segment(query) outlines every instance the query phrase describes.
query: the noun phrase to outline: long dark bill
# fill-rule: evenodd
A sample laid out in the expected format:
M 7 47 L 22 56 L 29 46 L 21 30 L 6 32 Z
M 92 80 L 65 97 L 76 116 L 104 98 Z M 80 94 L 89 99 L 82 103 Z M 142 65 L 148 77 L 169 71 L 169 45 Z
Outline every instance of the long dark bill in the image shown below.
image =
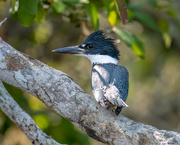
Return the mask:
M 77 46 L 72 46 L 70 47 L 66 47 L 53 50 L 52 52 L 62 53 L 73 54 L 83 54 L 84 53 L 84 49 L 80 48 Z

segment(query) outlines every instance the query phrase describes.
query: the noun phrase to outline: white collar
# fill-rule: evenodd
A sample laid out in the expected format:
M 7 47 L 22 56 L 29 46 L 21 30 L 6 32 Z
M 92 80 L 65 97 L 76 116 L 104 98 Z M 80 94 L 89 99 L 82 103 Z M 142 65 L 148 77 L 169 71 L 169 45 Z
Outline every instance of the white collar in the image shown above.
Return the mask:
M 117 64 L 118 62 L 118 60 L 117 59 L 107 55 L 89 55 L 81 54 L 77 54 L 75 55 L 82 56 L 88 58 L 91 62 L 93 64 L 99 64 L 110 63 Z

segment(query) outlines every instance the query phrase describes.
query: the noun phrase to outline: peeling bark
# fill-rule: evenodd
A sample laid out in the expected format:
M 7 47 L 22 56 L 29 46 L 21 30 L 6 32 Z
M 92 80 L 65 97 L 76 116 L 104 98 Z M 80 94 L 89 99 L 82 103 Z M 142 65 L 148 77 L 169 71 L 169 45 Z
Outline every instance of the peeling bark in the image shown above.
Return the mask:
M 104 143 L 117 145 L 122 144 L 176 144 L 180 143 L 180 133 L 174 132 L 173 131 L 159 130 L 154 127 L 136 122 L 121 115 L 117 116 L 100 106 L 95 100 L 95 99 L 82 90 L 71 78 L 64 73 L 60 71 L 56 70 L 29 56 L 23 53 L 16 50 L 8 44 L 1 39 L 0 40 L 0 80 L 1 80 L 33 95 L 38 98 L 48 106 L 60 115 L 67 119 L 77 126 L 91 137 L 95 139 Z M 22 130 L 26 135 L 26 131 Z M 2 110 L 6 113 L 7 110 Z M 3 104 L 0 104 L 2 108 Z

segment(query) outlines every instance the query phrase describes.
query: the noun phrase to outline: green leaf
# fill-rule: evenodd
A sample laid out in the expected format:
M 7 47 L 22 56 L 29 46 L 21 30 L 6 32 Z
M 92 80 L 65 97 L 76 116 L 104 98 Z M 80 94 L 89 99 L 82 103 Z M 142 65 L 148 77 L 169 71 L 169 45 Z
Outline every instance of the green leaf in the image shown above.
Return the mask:
M 133 22 L 134 14 L 131 10 L 128 10 L 128 19 L 130 20 L 128 20 L 130 23 Z
M 37 13 L 38 5 L 38 0 L 19 0 L 18 16 L 18 19 L 21 24 L 26 27 L 32 24 Z
M 169 25 L 168 21 L 167 21 L 163 19 L 159 19 L 158 22 L 160 28 L 162 32 L 162 35 L 165 45 L 166 48 L 170 48 L 172 40 L 172 39 L 169 33 Z
M 163 35 L 163 37 L 165 45 L 166 48 L 170 48 L 172 41 L 172 39 L 169 33 L 165 32 L 161 35 Z
M 122 30 L 116 27 L 114 27 L 113 30 L 117 35 L 120 40 L 122 41 L 129 47 L 133 50 L 133 52 L 141 58 L 143 59 L 145 56 L 143 55 L 145 55 L 143 42 L 137 37 L 129 32 Z
M 145 55 L 144 57 L 145 54 L 144 45 L 142 41 L 136 36 L 132 34 L 134 38 L 134 43 L 132 43 L 132 48 L 133 52 L 141 58 L 144 59 Z
M 136 18 L 140 21 L 145 25 L 150 28 L 158 32 L 160 32 L 158 25 L 156 23 L 153 18 L 149 15 L 145 13 L 136 11 L 137 12 L 134 12 Z
M 128 19 L 127 8 L 125 0 L 115 0 L 116 6 L 120 16 L 121 20 L 124 25 L 128 22 Z
M 11 0 L 12 13 L 13 15 L 16 11 L 15 10 L 16 0 Z
M 110 12 L 108 16 L 108 21 L 110 22 L 111 26 L 114 26 L 116 24 L 117 18 L 117 14 L 115 10 L 114 10 Z
M 114 0 L 103 0 L 104 3 L 108 12 L 108 21 L 110 22 L 111 26 L 114 26 L 116 24 L 117 20 L 117 13 L 115 4 Z
M 63 2 L 63 0 L 55 0 L 57 1 L 53 1 L 51 4 L 51 5 L 53 9 L 56 13 L 60 13 L 64 12 L 64 11 L 66 7 L 66 6 Z
M 96 7 L 93 3 L 90 3 L 86 5 L 86 9 L 87 13 L 89 16 L 93 25 L 94 29 L 97 30 L 99 29 L 99 16 L 98 11 Z
M 177 19 L 178 18 L 178 14 L 174 11 L 172 10 L 168 10 L 166 13 L 173 18 Z
M 46 129 L 49 125 L 50 124 L 49 120 L 47 116 L 43 114 L 39 114 L 34 116 L 33 117 L 33 118 L 37 125 L 42 129 Z
M 162 32 L 169 32 L 169 26 L 168 21 L 165 20 L 160 18 L 158 21 L 159 28 L 160 28 Z
M 45 20 L 46 12 L 46 11 L 43 7 L 41 3 L 38 4 L 38 9 L 35 19 L 35 21 L 39 23 Z
M 129 10 L 128 11 L 128 16 L 129 18 L 133 18 L 134 16 L 134 15 L 133 11 Z

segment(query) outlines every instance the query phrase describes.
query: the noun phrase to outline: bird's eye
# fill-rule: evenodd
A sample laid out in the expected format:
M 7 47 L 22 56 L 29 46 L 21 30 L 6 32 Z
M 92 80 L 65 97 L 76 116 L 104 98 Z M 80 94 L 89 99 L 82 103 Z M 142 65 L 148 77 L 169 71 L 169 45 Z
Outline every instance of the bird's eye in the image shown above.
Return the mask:
M 92 44 L 88 44 L 86 45 L 87 49 L 92 49 L 93 47 L 93 45 Z

